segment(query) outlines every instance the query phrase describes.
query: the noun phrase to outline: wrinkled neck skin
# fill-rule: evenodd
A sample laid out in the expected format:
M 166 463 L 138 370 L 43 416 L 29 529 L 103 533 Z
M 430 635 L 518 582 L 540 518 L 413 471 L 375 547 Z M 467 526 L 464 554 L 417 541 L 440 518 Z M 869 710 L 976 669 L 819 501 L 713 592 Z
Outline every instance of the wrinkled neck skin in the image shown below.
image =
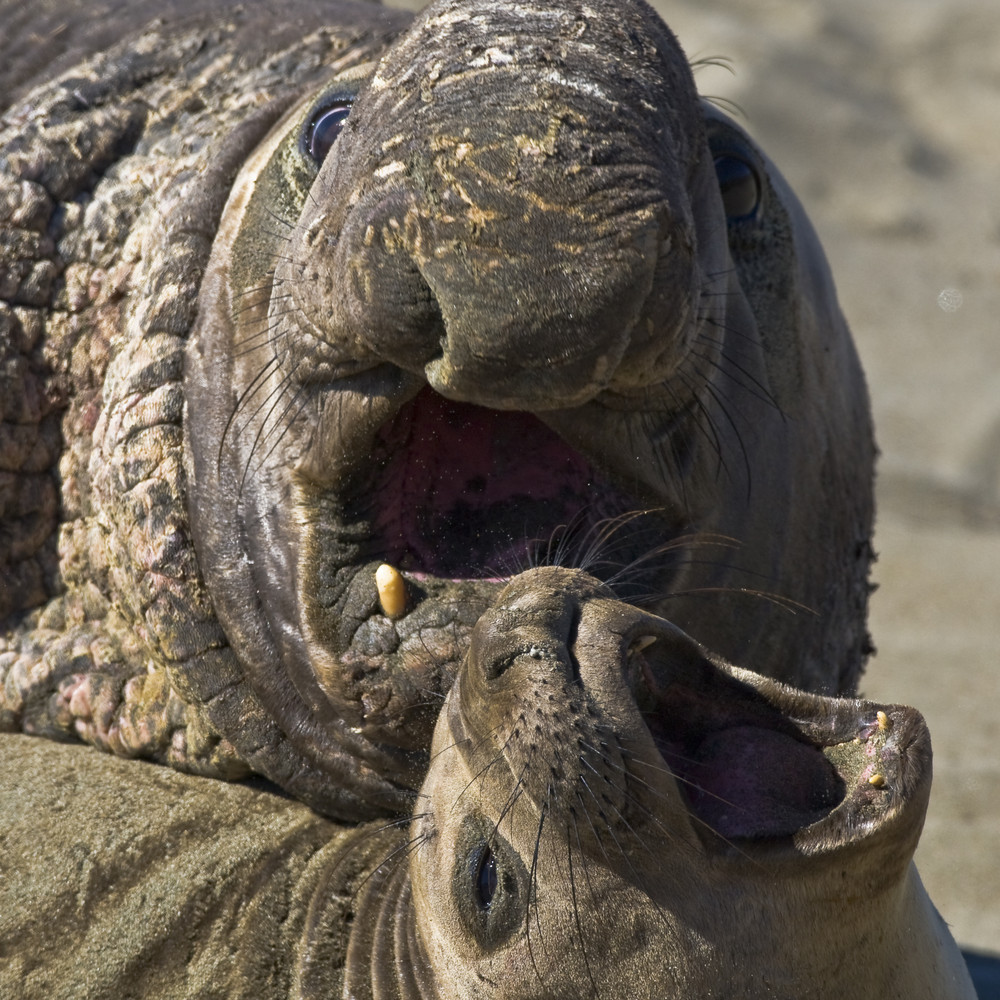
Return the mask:
M 435 734 L 431 762 L 411 831 L 410 878 L 417 936 L 447 998 L 535 998 L 626 997 L 654 1000 L 697 996 L 809 998 L 974 998 L 960 953 L 924 892 L 912 862 L 930 789 L 930 749 L 924 720 L 912 709 L 804 694 L 716 659 L 667 622 L 615 601 L 598 581 L 562 570 L 536 570 L 515 579 L 475 627 L 470 654 L 444 705 Z
M 582 565 L 615 585 L 617 593 L 669 617 L 721 655 L 802 687 L 828 693 L 853 690 L 865 656 L 873 446 L 864 383 L 821 251 L 799 205 L 770 162 L 734 124 L 699 101 L 686 60 L 666 26 L 641 2 L 512 6 L 489 0 L 439 0 L 367 65 L 335 73 L 326 91 L 304 95 L 246 161 L 221 221 L 185 363 L 186 447 L 193 535 L 217 613 L 280 739 L 225 733 L 255 767 L 325 811 L 350 818 L 401 809 L 419 783 L 440 697 L 448 690 L 475 622 L 510 575 L 538 562 Z M 753 179 L 753 202 L 735 218 L 723 205 L 714 161 L 735 154 Z M 346 753 L 360 763 L 364 789 L 347 809 L 322 783 Z M 400 615 L 380 608 L 373 571 L 385 561 L 404 572 L 407 601 Z M 313 155 L 314 129 L 331 107 L 350 111 L 329 151 Z

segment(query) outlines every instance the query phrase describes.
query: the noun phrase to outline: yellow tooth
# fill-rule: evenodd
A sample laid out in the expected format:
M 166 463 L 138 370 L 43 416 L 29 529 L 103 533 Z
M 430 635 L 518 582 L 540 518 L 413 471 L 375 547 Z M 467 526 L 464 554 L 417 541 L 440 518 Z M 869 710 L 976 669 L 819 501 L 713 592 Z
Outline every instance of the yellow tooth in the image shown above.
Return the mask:
M 405 580 L 395 568 L 387 564 L 381 564 L 376 571 L 375 580 L 380 604 L 385 615 L 390 618 L 399 617 L 405 609 L 407 597 Z
M 877 712 L 877 717 L 878 727 L 880 731 L 885 732 L 889 731 L 892 727 L 892 721 L 885 712 L 881 710 Z
M 886 780 L 884 776 L 878 772 L 870 776 L 868 780 L 869 784 L 876 788 L 881 788 L 885 786 Z

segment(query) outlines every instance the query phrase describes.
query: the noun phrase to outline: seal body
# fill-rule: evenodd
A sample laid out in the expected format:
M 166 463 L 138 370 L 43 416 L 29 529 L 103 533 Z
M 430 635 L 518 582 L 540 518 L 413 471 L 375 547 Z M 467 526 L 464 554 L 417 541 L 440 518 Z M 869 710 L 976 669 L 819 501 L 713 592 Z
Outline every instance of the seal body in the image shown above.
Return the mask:
M 873 446 L 864 381 L 815 234 L 777 170 L 739 127 L 699 100 L 680 45 L 644 3 L 506 5 L 492 0 L 441 1 L 415 19 L 367 5 L 287 6 L 273 31 L 262 7 L 127 6 L 114 44 L 74 8 L 48 8 L 61 67 L 73 67 L 72 41 L 105 48 L 38 89 L 13 89 L 2 132 L 4 468 L 2 723 L 5 728 L 66 737 L 219 777 L 261 773 L 326 813 L 352 820 L 405 812 L 423 778 L 432 728 L 477 619 L 509 576 L 538 563 L 583 566 L 731 660 L 818 692 L 851 692 L 865 659 Z M 379 565 L 393 566 L 403 589 L 385 606 L 374 580 Z
M 270 790 L 216 782 L 19 736 L 0 737 L 0 782 L 8 875 L 0 885 L 0 989 L 24 997 L 152 995 L 276 998 L 348 996 L 369 1000 L 458 1000 L 465 998 L 683 997 L 973 999 L 962 956 L 924 893 L 912 861 L 930 787 L 930 745 L 924 721 L 914 709 L 803 693 L 719 660 L 665 620 L 618 601 L 602 583 L 577 571 L 541 567 L 514 578 L 472 630 L 470 652 L 440 712 L 429 769 L 411 821 L 343 827 Z
M 395 826 L 340 827 L 276 791 L 191 776 L 144 762 L 119 760 L 87 749 L 7 734 L 0 737 L 0 793 L 3 803 L 4 869 L 0 923 L 0 994 L 10 998 L 139 997 L 277 1000 L 282 997 L 342 997 L 349 927 L 374 905 L 364 903 L 368 890 L 387 889 L 375 868 L 397 849 L 399 837 Z

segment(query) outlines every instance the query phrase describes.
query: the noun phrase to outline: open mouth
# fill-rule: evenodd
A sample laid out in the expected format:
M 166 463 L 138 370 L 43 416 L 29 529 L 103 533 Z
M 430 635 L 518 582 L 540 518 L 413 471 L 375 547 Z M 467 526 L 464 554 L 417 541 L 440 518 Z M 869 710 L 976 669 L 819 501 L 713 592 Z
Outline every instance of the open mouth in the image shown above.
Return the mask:
M 725 847 L 731 842 L 794 837 L 797 843 L 820 838 L 822 831 L 844 827 L 858 829 L 902 799 L 919 772 L 920 755 L 909 752 L 926 730 L 916 710 L 895 706 L 880 707 L 857 700 L 831 698 L 795 691 L 752 673 L 685 658 L 679 670 L 676 655 L 668 663 L 655 654 L 659 641 L 638 656 L 639 664 L 630 668 L 629 681 L 657 749 L 676 780 L 697 831 L 706 846 Z
M 381 559 L 419 579 L 428 576 L 450 579 L 503 580 L 535 565 L 556 564 L 584 568 L 604 580 L 619 574 L 626 599 L 643 591 L 643 578 L 664 568 L 646 557 L 665 537 L 664 526 L 651 514 L 637 510 L 636 501 L 612 483 L 532 413 L 498 410 L 447 400 L 426 386 L 380 429 L 375 438 L 371 466 L 373 483 L 363 493 L 379 502 L 357 512 L 373 526 L 362 559 Z
M 663 758 L 676 777 L 689 809 L 702 824 L 727 839 L 787 836 L 823 818 L 844 800 L 846 788 L 843 778 L 821 750 L 776 711 L 768 712 L 764 705 L 719 704 L 705 695 L 675 686 L 666 692 L 660 713 L 646 719 Z

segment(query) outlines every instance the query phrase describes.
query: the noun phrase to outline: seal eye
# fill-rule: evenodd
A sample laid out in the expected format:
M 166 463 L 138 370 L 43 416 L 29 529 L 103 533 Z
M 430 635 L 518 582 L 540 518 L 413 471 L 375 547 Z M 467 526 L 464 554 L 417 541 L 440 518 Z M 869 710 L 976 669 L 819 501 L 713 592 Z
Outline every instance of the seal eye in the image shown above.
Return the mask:
M 523 918 L 525 897 L 530 880 L 521 857 L 500 834 L 495 824 L 480 816 L 470 814 L 464 818 L 455 846 L 454 865 L 451 881 L 452 900 L 463 926 L 487 951 L 499 947 L 515 933 Z
M 733 221 L 748 218 L 755 213 L 760 202 L 760 183 L 756 172 L 750 164 L 742 158 L 731 154 L 715 156 L 714 164 L 724 207 L 728 220 Z
M 339 101 L 334 104 L 325 106 L 314 112 L 306 124 L 304 135 L 304 145 L 307 152 L 317 165 L 321 165 L 338 137 L 351 110 L 351 101 Z
M 495 855 L 487 846 L 483 845 L 482 849 L 473 855 L 473 863 L 476 868 L 474 880 L 477 906 L 482 910 L 490 910 L 498 885 L 497 863 Z

